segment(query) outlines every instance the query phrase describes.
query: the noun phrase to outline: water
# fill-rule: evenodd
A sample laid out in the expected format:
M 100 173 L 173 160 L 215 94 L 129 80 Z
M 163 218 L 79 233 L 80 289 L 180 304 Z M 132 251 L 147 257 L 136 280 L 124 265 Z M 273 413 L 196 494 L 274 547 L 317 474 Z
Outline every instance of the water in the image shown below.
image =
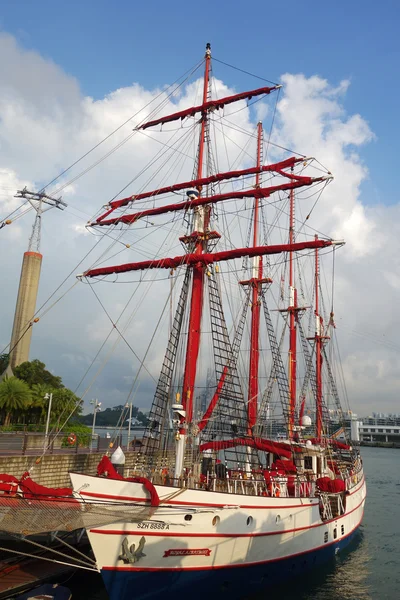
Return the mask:
M 117 437 L 121 439 L 121 443 L 124 447 L 127 443 L 128 437 L 128 429 L 123 428 L 119 429 L 112 427 L 95 427 L 95 433 L 99 435 L 102 438 L 106 438 L 107 434 L 110 436 L 110 442 L 115 440 Z M 138 427 L 131 427 L 130 440 L 132 442 L 136 436 L 137 440 L 142 438 L 144 433 L 144 428 Z
M 367 481 L 367 500 L 364 520 L 358 537 L 346 552 L 338 555 L 336 559 L 324 568 L 314 571 L 306 577 L 296 579 L 274 590 L 270 588 L 258 594 L 257 600 L 266 600 L 270 597 L 279 596 L 283 600 L 400 600 L 400 449 L 363 448 L 362 454 Z M 103 586 L 100 576 L 80 572 L 72 577 L 68 584 L 73 594 L 73 599 L 98 600 L 108 600 L 107 594 Z M 206 589 L 205 594 L 208 600 L 212 600 L 211 589 Z

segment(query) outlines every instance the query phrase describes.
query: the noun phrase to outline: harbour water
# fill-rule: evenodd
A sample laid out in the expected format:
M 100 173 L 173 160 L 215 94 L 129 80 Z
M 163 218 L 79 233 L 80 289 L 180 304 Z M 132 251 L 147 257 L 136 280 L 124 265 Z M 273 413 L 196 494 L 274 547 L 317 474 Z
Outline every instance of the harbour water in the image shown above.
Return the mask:
M 95 427 L 95 434 L 99 435 L 102 439 L 108 437 L 111 442 L 119 439 L 121 443 L 124 447 L 127 443 L 129 433 L 127 428 L 100 427 Z M 132 442 L 135 438 L 140 439 L 143 437 L 144 432 L 144 428 L 140 427 L 132 427 L 130 434 L 130 442 Z
M 368 494 L 364 521 L 357 538 L 347 552 L 338 555 L 334 562 L 304 578 L 299 578 L 272 590 L 270 586 L 251 599 L 262 600 L 277 595 L 284 600 L 398 600 L 400 596 L 400 449 L 363 448 L 362 453 L 367 481 Z M 73 599 L 98 600 L 107 600 L 107 595 L 99 575 L 79 572 L 70 579 L 68 585 L 73 592 Z M 204 594 L 208 600 L 213 600 L 212 591 L 208 587 Z

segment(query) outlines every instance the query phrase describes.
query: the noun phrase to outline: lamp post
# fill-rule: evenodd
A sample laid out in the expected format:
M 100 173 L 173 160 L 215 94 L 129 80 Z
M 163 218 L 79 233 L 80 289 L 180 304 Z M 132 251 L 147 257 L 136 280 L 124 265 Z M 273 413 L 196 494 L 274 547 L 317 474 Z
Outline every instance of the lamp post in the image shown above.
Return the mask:
M 129 451 L 129 446 L 131 434 L 132 415 L 132 403 L 130 403 L 129 406 L 129 411 L 128 430 L 127 447 L 127 451 Z M 126 409 L 128 406 L 129 405 L 126 405 Z
M 48 443 L 48 434 L 50 418 L 51 409 L 53 393 L 46 393 L 44 397 L 45 400 L 49 400 L 48 406 L 47 417 L 45 433 L 44 448 L 44 452 L 46 452 Z
M 101 402 L 97 402 L 99 401 L 96 399 L 90 400 L 90 404 L 93 405 L 93 415 L 92 434 L 92 442 L 93 444 L 93 440 L 95 433 L 95 428 L 96 416 L 97 412 L 101 411 Z M 92 450 L 92 444 L 91 445 L 90 449 Z

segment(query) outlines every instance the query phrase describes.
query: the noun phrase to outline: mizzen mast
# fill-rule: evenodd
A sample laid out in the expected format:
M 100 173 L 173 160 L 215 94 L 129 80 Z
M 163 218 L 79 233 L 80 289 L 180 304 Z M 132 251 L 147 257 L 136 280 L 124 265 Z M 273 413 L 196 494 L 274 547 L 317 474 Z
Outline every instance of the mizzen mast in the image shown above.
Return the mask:
M 316 366 L 316 438 L 320 441 L 323 429 L 322 410 L 322 346 L 324 337 L 323 336 L 323 325 L 322 318 L 319 313 L 319 252 L 317 246 L 315 249 L 315 329 L 315 344 Z M 319 239 L 315 234 L 315 242 Z
M 297 386 L 297 291 L 295 287 L 294 276 L 294 262 L 293 251 L 289 251 L 289 306 L 288 310 L 289 314 L 289 392 L 290 396 L 289 401 L 290 405 L 289 414 L 289 438 L 293 437 L 294 424 L 295 420 Z M 290 192 L 290 205 L 289 228 L 289 243 L 291 246 L 294 242 L 294 218 L 295 202 L 293 188 Z

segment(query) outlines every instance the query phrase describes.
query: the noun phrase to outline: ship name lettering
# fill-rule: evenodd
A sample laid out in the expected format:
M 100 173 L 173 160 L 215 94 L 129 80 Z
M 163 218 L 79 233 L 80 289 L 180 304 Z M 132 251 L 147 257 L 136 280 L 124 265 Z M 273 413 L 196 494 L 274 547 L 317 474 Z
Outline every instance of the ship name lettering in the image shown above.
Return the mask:
M 136 525 L 140 529 L 161 530 L 168 530 L 170 529 L 169 524 L 161 522 L 148 522 L 144 521 L 146 522 L 141 522 Z

